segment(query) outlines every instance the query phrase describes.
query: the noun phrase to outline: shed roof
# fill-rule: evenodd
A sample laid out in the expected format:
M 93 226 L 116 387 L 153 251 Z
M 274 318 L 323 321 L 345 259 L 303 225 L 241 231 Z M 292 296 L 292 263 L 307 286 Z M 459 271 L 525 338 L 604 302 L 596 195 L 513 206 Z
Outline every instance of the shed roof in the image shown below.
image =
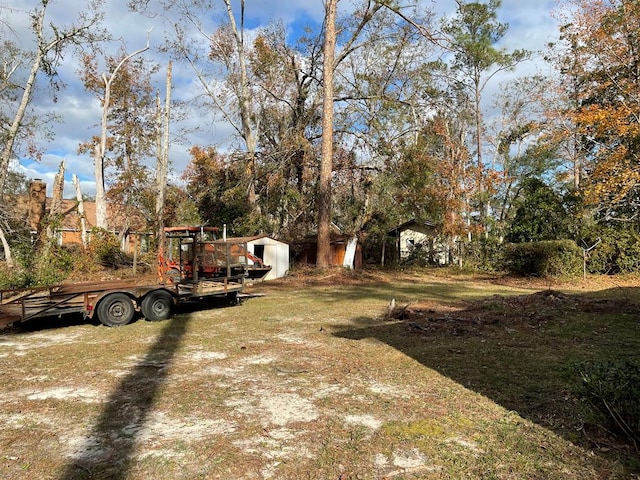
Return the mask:
M 432 222 L 428 221 L 419 221 L 414 218 L 403 223 L 395 227 L 387 232 L 387 235 L 395 237 L 399 235 L 400 232 L 407 230 L 413 230 L 425 233 L 432 232 L 438 226 Z
M 264 239 L 268 239 L 274 242 L 285 244 L 287 243 L 267 235 L 256 235 L 254 236 L 232 237 L 227 237 L 227 240 L 238 242 L 245 242 L 247 243 L 255 241 Z

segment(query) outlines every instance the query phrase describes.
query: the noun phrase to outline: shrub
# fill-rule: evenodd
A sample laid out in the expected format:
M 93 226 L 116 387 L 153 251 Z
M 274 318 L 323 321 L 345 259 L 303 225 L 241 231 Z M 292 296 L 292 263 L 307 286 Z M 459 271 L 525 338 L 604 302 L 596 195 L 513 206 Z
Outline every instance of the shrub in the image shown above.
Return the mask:
M 429 248 L 424 245 L 420 244 L 416 244 L 412 249 L 407 257 L 402 260 L 401 265 L 405 267 L 407 266 L 420 267 L 425 267 L 433 263 L 432 261 L 432 253 Z
M 91 261 L 104 266 L 114 266 L 123 262 L 123 252 L 121 252 L 117 236 L 112 233 L 100 228 L 93 228 L 90 233 L 86 252 L 88 257 Z
M 504 270 L 503 247 L 498 239 L 491 237 L 487 238 L 481 237 L 477 237 L 472 241 L 463 245 L 463 266 L 465 269 L 478 270 L 489 272 Z
M 640 362 L 629 360 L 603 362 L 587 361 L 576 364 L 575 369 L 581 380 L 579 392 L 583 398 L 587 400 L 600 423 L 600 426 L 614 433 L 634 446 L 638 451 L 638 443 L 640 439 Z
M 74 260 L 72 255 L 66 248 L 51 244 L 48 248 L 44 247 L 40 251 L 35 265 L 36 269 L 36 276 L 35 285 L 42 286 L 54 285 L 59 283 L 68 277 L 74 266 Z
M 590 252 L 587 267 L 591 273 L 613 274 L 624 273 L 640 272 L 640 235 L 634 232 L 627 230 L 615 229 L 608 227 L 599 229 L 592 233 L 586 242 L 593 245 L 598 237 L 602 242 Z
M 509 244 L 505 246 L 505 266 L 508 271 L 514 274 L 519 275 L 545 277 L 574 276 L 581 273 L 583 261 L 581 249 L 572 240 L 554 240 L 537 242 Z
M 570 218 L 563 200 L 552 188 L 539 178 L 533 177 L 525 177 L 521 184 L 520 194 L 515 200 L 513 205 L 514 217 L 506 229 L 506 242 L 521 243 L 556 240 L 568 237 Z
M 32 271 L 21 268 L 15 268 L 11 269 L 6 267 L 0 268 L 0 290 L 26 288 L 34 283 L 34 279 Z
M 30 245 L 25 244 L 15 250 L 17 266 L 12 269 L 5 268 L 0 273 L 0 289 L 24 288 L 54 285 L 59 283 L 68 277 L 73 268 L 74 262 L 74 256 L 65 248 L 52 243 L 46 243 L 36 250 Z
M 80 245 L 58 246 L 54 239 L 44 239 L 37 249 L 33 244 L 25 242 L 18 244 L 14 250 L 17 267 L 10 269 L 5 267 L 0 270 L 0 289 L 12 289 L 56 285 L 67 279 L 72 275 L 93 273 L 99 271 L 103 267 L 109 267 L 116 268 L 123 265 L 131 265 L 131 259 L 120 250 L 119 243 L 117 236 L 105 230 L 96 228 L 91 231 L 88 244 L 85 249 Z

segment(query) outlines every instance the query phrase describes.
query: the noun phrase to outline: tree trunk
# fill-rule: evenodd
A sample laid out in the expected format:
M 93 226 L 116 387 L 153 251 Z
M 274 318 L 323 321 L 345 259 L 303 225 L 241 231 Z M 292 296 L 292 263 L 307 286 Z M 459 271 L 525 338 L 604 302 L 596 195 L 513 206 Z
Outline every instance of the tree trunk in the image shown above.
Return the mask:
M 247 199 L 253 211 L 256 207 L 255 174 L 256 135 L 255 133 L 258 129 L 252 125 L 251 93 L 249 86 L 247 64 L 248 61 L 244 46 L 244 8 L 245 4 L 244 0 L 240 0 L 241 16 L 240 28 L 236 25 L 235 17 L 233 13 L 230 0 L 224 0 L 226 7 L 229 20 L 235 39 L 240 69 L 239 90 L 237 91 L 241 124 L 241 131 L 247 150 L 247 159 L 246 174 L 248 178 L 248 183 Z
M 490 206 L 488 200 L 485 196 L 486 189 L 484 171 L 484 164 L 482 151 L 483 123 L 481 103 L 480 73 L 476 72 L 474 76 L 474 111 L 476 131 L 475 134 L 475 145 L 477 152 L 477 184 L 476 186 L 479 198 L 479 217 L 480 225 L 483 230 L 484 237 L 488 239 L 488 221 L 490 210 Z
M 104 157 L 101 153 L 102 149 L 99 144 L 95 146 L 94 153 L 94 172 L 96 183 L 96 194 L 95 198 L 96 212 L 96 227 L 106 229 L 108 229 L 105 187 L 104 178 Z
M 56 236 L 56 228 L 60 227 L 59 223 L 62 212 L 62 204 L 64 193 L 64 184 L 65 162 L 64 160 L 60 163 L 58 172 L 55 176 L 52 192 L 52 200 L 49 215 L 49 219 L 47 229 L 47 238 L 50 240 Z
M 0 226 L 0 243 L 2 244 L 5 256 L 5 260 L 7 267 L 12 268 L 15 266 L 12 255 L 10 247 L 6 239 L 3 229 Z
M 337 5 L 337 0 L 327 0 L 326 4 L 324 53 L 323 76 L 323 92 L 322 145 L 318 200 L 318 219 L 317 258 L 316 265 L 320 268 L 327 268 L 331 263 L 330 233 L 331 211 L 331 179 L 333 167 L 332 161 L 333 151 L 333 85 L 334 63 L 336 40 L 335 21 Z
M 99 143 L 95 146 L 94 157 L 94 171 L 96 183 L 96 227 L 108 230 L 105 184 L 104 174 L 107 144 L 108 116 L 110 105 L 111 88 L 113 80 L 122 66 L 131 58 L 149 49 L 149 39 L 145 47 L 125 56 L 114 69 L 108 78 L 106 74 L 102 74 L 105 90 L 102 108 L 101 123 L 101 135 Z
M 80 184 L 78 177 L 74 174 L 72 177 L 72 182 L 74 186 L 76 194 L 76 198 L 78 203 L 77 210 L 78 208 L 78 214 L 80 218 L 81 236 L 83 246 L 86 247 L 87 245 L 87 230 L 86 219 L 82 194 Z
M 166 83 L 166 93 L 164 115 L 163 119 L 162 142 L 157 159 L 157 175 L 156 179 L 157 191 L 155 210 L 158 242 L 163 237 L 163 221 L 165 201 L 167 185 L 168 167 L 169 158 L 168 154 L 169 146 L 170 105 L 171 99 L 172 77 L 172 62 L 170 61 L 168 65 Z

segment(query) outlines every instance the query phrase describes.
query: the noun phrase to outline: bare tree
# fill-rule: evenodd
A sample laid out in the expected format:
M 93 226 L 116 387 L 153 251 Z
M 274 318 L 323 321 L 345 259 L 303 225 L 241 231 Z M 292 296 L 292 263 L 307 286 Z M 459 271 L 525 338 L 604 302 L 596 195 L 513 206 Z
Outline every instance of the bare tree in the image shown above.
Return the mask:
M 5 260 L 6 264 L 9 268 L 13 268 L 15 265 L 11 251 L 10 245 L 9 245 L 4 232 L 6 229 L 8 232 L 8 227 L 4 218 L 0 218 L 1 223 L 0 226 L 0 242 L 2 245 L 5 255 Z M 3 214 L 0 212 L 0 216 Z
M 40 6 L 31 14 L 33 32 L 36 37 L 36 45 L 34 49 L 32 61 L 28 76 L 22 88 L 23 92 L 13 119 L 3 138 L 2 148 L 0 152 L 0 199 L 3 194 L 10 161 L 14 153 L 15 144 L 23 126 L 23 122 L 29 105 L 30 105 L 38 74 L 43 73 L 53 80 L 57 74 L 56 70 L 64 49 L 70 45 L 94 42 L 107 37 L 101 32 L 95 32 L 93 29 L 103 17 L 100 11 L 101 0 L 92 0 L 85 11 L 80 14 L 76 24 L 66 27 L 51 25 L 48 31 L 45 22 L 47 8 L 52 0 L 40 0 Z
M 252 121 L 253 113 L 251 106 L 251 92 L 249 86 L 248 78 L 247 55 L 245 47 L 244 32 L 244 18 L 245 0 L 240 0 L 241 17 L 240 27 L 237 25 L 231 5 L 231 0 L 224 0 L 231 28 L 235 42 L 235 47 L 239 65 L 239 84 L 237 85 L 236 92 L 239 108 L 241 127 L 241 135 L 244 140 L 246 146 L 248 158 L 247 167 L 247 171 L 249 183 L 248 192 L 248 200 L 251 205 L 255 205 L 256 200 L 255 185 L 255 175 L 256 133 L 259 126 L 254 126 Z
M 81 229 L 81 237 L 83 246 L 86 247 L 88 242 L 87 239 L 87 225 L 85 212 L 84 205 L 84 200 L 82 194 L 81 188 L 80 181 L 76 174 L 73 174 L 72 178 L 72 182 L 76 193 L 76 199 L 78 204 L 77 208 L 80 219 Z
M 96 227 L 106 229 L 108 228 L 107 215 L 107 209 L 105 183 L 105 168 L 107 145 L 108 116 L 111 105 L 111 94 L 112 84 L 119 71 L 128 60 L 144 52 L 149 49 L 149 41 L 147 38 L 147 45 L 142 48 L 124 56 L 110 74 L 103 73 L 102 78 L 104 85 L 104 96 L 102 100 L 101 131 L 100 141 L 94 147 L 94 171 L 96 183 L 96 194 L 95 198 L 96 208 Z
M 223 118 L 233 129 L 244 145 L 246 165 L 247 189 L 247 199 L 252 208 L 256 205 L 255 176 L 255 169 L 257 141 L 260 119 L 256 112 L 254 97 L 256 92 L 252 82 L 249 56 L 250 48 L 246 41 L 244 22 L 245 0 L 238 1 L 239 15 L 234 9 L 235 2 L 228 0 L 170 0 L 162 3 L 162 8 L 177 14 L 177 21 L 171 25 L 174 31 L 173 35 L 167 39 L 166 49 L 183 60 L 191 67 L 203 93 L 193 100 Z M 204 26 L 204 19 L 209 19 L 219 3 L 223 6 L 226 20 L 213 33 Z M 132 0 L 129 5 L 135 10 L 145 12 L 149 6 L 145 0 Z
M 57 69 L 64 51 L 68 46 L 96 43 L 109 37 L 103 30 L 99 29 L 98 25 L 102 18 L 101 6 L 103 0 L 91 0 L 84 11 L 80 12 L 74 23 L 68 26 L 46 25 L 47 8 L 53 0 L 40 0 L 39 5 L 30 15 L 32 32 L 35 37 L 35 46 L 32 52 L 24 52 L 24 59 L 15 58 L 19 64 L 27 58 L 31 63 L 26 80 L 18 87 L 23 93 L 17 97 L 17 108 L 6 120 L 8 127 L 2 133 L 0 152 L 0 200 L 3 199 L 11 159 L 15 156 L 16 144 L 26 128 L 30 126 L 26 121 L 27 112 L 32 100 L 38 74 L 44 74 L 56 87 Z M 17 73 L 17 63 L 4 63 L 0 91 L 16 85 L 15 81 L 8 80 Z M 1 242 L 7 262 L 11 266 L 10 244 L 3 237 Z M 14 56 L 20 54 L 13 43 L 5 41 L 4 53 L 10 52 Z

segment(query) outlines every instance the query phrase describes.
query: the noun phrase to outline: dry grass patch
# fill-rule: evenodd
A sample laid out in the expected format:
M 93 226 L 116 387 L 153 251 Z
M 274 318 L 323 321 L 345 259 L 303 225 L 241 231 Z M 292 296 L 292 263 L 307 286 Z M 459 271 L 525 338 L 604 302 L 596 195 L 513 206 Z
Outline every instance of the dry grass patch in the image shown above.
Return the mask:
M 0 336 L 0 419 L 6 427 L 0 433 L 0 478 L 47 478 L 65 480 L 89 478 L 166 479 L 393 479 L 520 478 L 571 479 L 632 478 L 632 471 L 622 466 L 625 450 L 599 451 L 574 428 L 580 423 L 562 366 L 589 353 L 602 355 L 610 347 L 630 351 L 636 340 L 624 340 L 619 333 L 638 333 L 633 310 L 623 309 L 618 324 L 607 317 L 606 327 L 598 321 L 603 311 L 583 311 L 568 302 L 532 321 L 523 302 L 534 302 L 533 290 L 485 279 L 431 277 L 416 273 L 389 275 L 382 272 L 349 273 L 332 271 L 253 287 L 253 291 L 265 294 L 236 307 L 186 311 L 160 323 L 140 321 L 119 329 L 71 323 L 50 330 L 34 324 L 27 330 L 9 330 Z M 411 304 L 402 319 L 387 322 L 383 315 L 392 296 L 401 305 Z M 588 329 L 599 328 L 597 338 Z

